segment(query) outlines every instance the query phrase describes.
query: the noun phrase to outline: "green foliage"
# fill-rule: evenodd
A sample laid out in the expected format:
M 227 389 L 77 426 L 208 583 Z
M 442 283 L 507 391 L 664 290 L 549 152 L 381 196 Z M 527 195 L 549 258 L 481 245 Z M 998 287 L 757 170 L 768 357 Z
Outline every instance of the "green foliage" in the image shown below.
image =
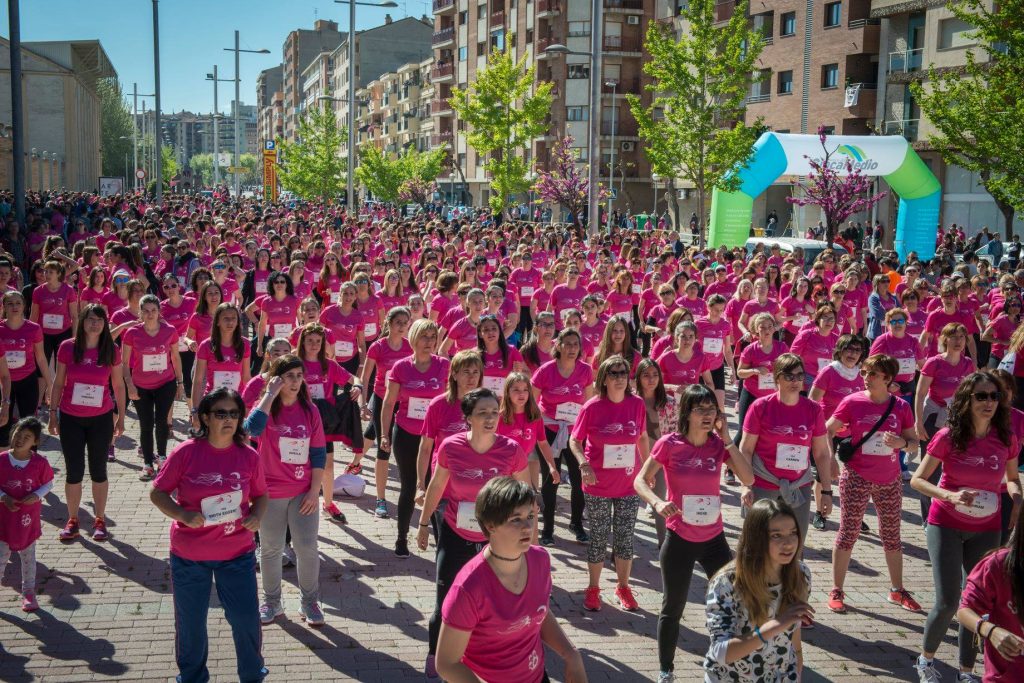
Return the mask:
M 161 174 L 164 188 L 169 190 L 171 179 L 178 173 L 178 164 L 172 147 L 165 145 L 161 145 Z
M 1013 218 L 1016 211 L 1024 211 L 1024 0 L 1001 0 L 992 11 L 980 0 L 960 0 L 948 4 L 949 10 L 958 18 L 977 27 L 971 35 L 977 41 L 981 54 L 969 49 L 965 70 L 947 70 L 940 72 L 931 65 L 926 82 L 911 82 L 910 87 L 913 98 L 939 133 L 929 135 L 928 142 L 941 153 L 946 163 L 958 165 L 978 174 L 1004 216 L 1006 241 L 1011 238 Z
M 189 161 L 189 165 L 194 175 L 197 186 L 210 187 L 214 186 L 214 155 L 210 153 L 193 155 Z M 240 179 L 240 185 L 262 184 L 262 166 L 260 157 L 255 154 L 240 154 L 239 165 L 247 169 Z M 226 168 L 221 167 L 221 182 L 230 184 L 232 176 L 227 172 Z
M 345 190 L 347 181 L 347 161 L 339 153 L 341 144 L 348 137 L 345 128 L 339 126 L 333 108 L 325 105 L 311 107 L 300 117 L 296 143 L 277 140 L 280 162 L 278 177 L 283 188 L 292 192 L 302 199 L 317 199 L 324 201 L 337 198 Z
M 764 46 L 763 34 L 748 25 L 748 1 L 738 1 L 727 24 L 716 27 L 715 0 L 692 0 L 680 14 L 688 24 L 677 41 L 671 26 L 658 22 L 649 22 L 645 46 L 651 58 L 642 67 L 654 82 L 646 87 L 654 94 L 651 105 L 645 108 L 640 98 L 630 94 L 627 98 L 654 173 L 669 179 L 681 178 L 689 181 L 697 188 L 703 247 L 707 202 L 711 189 L 735 190 L 738 182 L 732 171 L 746 160 L 759 133 L 760 119 L 751 126 L 743 125 L 746 101 L 755 78 L 756 63 Z
M 386 154 L 383 149 L 375 145 L 368 144 L 359 149 L 360 163 L 356 170 L 356 178 L 377 200 L 388 202 L 396 202 L 401 196 L 404 187 L 408 196 L 419 197 L 423 187 L 428 187 L 440 173 L 448 152 L 447 144 L 422 153 L 411 146 L 405 148 L 399 157 L 392 157 Z
M 130 184 L 134 171 L 131 166 L 133 154 L 132 138 L 132 123 L 131 114 L 124 99 L 120 84 L 115 79 L 105 78 L 97 81 L 97 92 L 100 100 L 101 116 L 101 174 L 107 176 L 125 176 L 126 183 Z M 126 155 L 128 160 L 128 168 L 125 164 Z
M 503 51 L 495 50 L 489 55 L 487 67 L 477 73 L 476 80 L 465 89 L 458 89 L 449 99 L 452 108 L 467 125 L 467 141 L 478 154 L 486 158 L 485 169 L 491 180 L 490 207 L 495 214 L 502 212 L 511 196 L 528 192 L 529 186 L 528 165 L 524 154 L 533 139 L 545 133 L 548 128 L 547 118 L 552 104 L 552 83 L 535 83 L 535 67 L 527 67 L 527 56 L 516 61 L 512 56 L 510 47 Z
M 194 175 L 197 185 L 203 187 L 209 187 L 213 185 L 214 176 L 213 171 L 213 153 L 194 154 L 189 161 L 189 165 Z

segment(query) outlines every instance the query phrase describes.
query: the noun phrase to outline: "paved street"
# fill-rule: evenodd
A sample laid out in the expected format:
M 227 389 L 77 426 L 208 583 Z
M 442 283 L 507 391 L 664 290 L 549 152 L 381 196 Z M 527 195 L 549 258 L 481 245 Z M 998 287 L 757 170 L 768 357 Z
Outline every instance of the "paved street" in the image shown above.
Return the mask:
M 100 544 L 84 539 L 63 547 L 55 536 L 64 519 L 63 470 L 58 441 L 48 436 L 43 450 L 58 471 L 55 489 L 43 504 L 43 537 L 38 544 L 40 611 L 33 615 L 21 613 L 17 563 L 8 567 L 0 594 L 0 681 L 173 680 L 173 609 L 167 555 L 167 522 L 148 501 L 148 485 L 136 479 L 142 463 L 136 453 L 136 431 L 117 441 L 117 462 L 111 465 L 110 542 Z M 401 562 L 393 556 L 394 521 L 373 519 L 371 489 L 366 498 L 340 501 L 350 523 L 344 528 L 321 522 L 321 587 L 327 626 L 312 632 L 298 620 L 294 569 L 285 571 L 288 618 L 264 629 L 264 651 L 272 680 L 383 681 L 419 679 L 426 650 L 426 622 L 433 605 L 433 549 Z M 833 522 L 825 533 L 811 529 L 806 557 L 814 575 L 813 603 L 819 607 L 817 626 L 805 634 L 805 681 L 916 681 L 912 667 L 925 615 L 907 613 L 885 602 L 888 585 L 879 541 L 873 533 L 863 536 L 856 549 L 847 588 L 850 612 L 834 616 L 824 608 L 825 594 L 830 587 L 829 557 L 837 525 Z M 552 554 L 555 574 L 552 609 L 584 656 L 591 681 L 639 681 L 657 678 L 655 635 L 661 584 L 655 556 L 653 523 L 641 512 L 633 586 L 642 610 L 630 615 L 607 602 L 599 613 L 584 612 L 581 605 L 586 578 L 584 547 L 570 541 L 561 517 Z M 932 599 L 931 578 L 916 499 L 908 494 L 903 511 L 907 586 L 927 608 Z M 708 642 L 703 627 L 703 579 L 695 579 L 684 619 L 676 667 L 681 681 L 700 680 L 699 664 Z M 210 670 L 215 680 L 228 681 L 234 678 L 234 654 L 228 626 L 216 608 L 210 618 Z M 733 544 L 740 522 L 735 491 L 725 491 L 726 528 Z M 938 656 L 945 679 L 954 675 L 946 663 L 955 660 L 955 631 L 951 628 Z M 609 569 L 603 578 L 604 599 L 612 599 L 614 575 Z M 180 438 L 186 409 L 177 403 L 176 435 Z M 558 662 L 551 656 L 548 667 L 553 679 L 562 680 Z M 92 525 L 88 509 L 81 522 L 85 531 Z M 867 519 L 874 531 L 878 526 L 872 510 Z M 397 499 L 397 487 L 388 488 L 390 501 Z

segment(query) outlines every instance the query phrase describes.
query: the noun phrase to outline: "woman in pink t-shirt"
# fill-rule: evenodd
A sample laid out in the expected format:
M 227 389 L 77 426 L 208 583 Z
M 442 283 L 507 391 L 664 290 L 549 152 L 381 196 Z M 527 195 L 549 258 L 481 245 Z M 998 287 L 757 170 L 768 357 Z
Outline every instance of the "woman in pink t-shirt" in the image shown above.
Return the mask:
M 973 314 L 961 309 L 958 298 L 957 285 L 952 281 L 944 281 L 941 290 L 941 308 L 930 312 L 927 318 L 924 331 L 921 336 L 921 344 L 925 351 L 926 355 L 932 355 L 940 349 L 936 344 L 936 338 L 940 336 L 947 325 L 955 323 L 962 325 L 966 330 L 967 335 L 966 350 L 971 359 L 978 359 L 974 335 L 980 332 Z
M 529 371 L 533 372 L 551 360 L 555 344 L 555 327 L 554 314 L 549 311 L 541 311 L 532 323 L 532 330 L 526 340 L 520 347 L 520 352 Z
M 122 374 L 121 353 L 111 337 L 106 308 L 93 304 L 85 307 L 79 317 L 74 338 L 64 341 L 58 350 L 55 376 L 50 398 L 49 434 L 59 435 L 66 469 L 65 493 L 69 519 L 59 534 L 60 541 L 70 541 L 79 536 L 78 511 L 82 496 L 82 483 L 87 457 L 92 487 L 94 505 L 93 540 L 106 541 L 109 537 L 105 524 L 105 510 L 108 496 L 107 457 L 115 438 L 124 432 L 125 400 L 125 387 Z
M 286 273 L 275 271 L 268 281 L 270 292 L 266 297 L 257 300 L 257 307 L 260 313 L 256 336 L 257 340 L 256 351 L 257 356 L 262 356 L 265 339 L 277 337 L 288 337 L 296 325 L 298 310 L 299 299 L 295 296 L 291 281 Z
M 437 467 L 426 489 L 417 536 L 419 550 L 427 550 L 430 526 L 429 522 L 442 500 L 446 502 L 442 520 L 438 523 L 436 560 L 437 566 L 437 597 L 434 614 L 429 619 L 427 672 L 430 677 L 441 624 L 441 611 L 444 600 L 458 572 L 481 550 L 486 538 L 481 529 L 475 513 L 477 495 L 488 480 L 500 476 L 511 476 L 520 481 L 528 483 L 527 457 L 516 441 L 496 433 L 500 413 L 498 397 L 488 389 L 479 388 L 471 391 L 460 402 L 462 414 L 468 426 L 468 431 L 450 436 L 441 443 L 438 450 Z
M 916 666 L 923 680 L 929 670 L 934 671 L 933 657 L 946 633 L 961 597 L 963 571 L 970 573 L 983 556 L 1000 544 L 1000 485 L 1004 479 L 1014 506 L 1019 510 L 1021 503 L 1021 486 L 1018 470 L 1019 442 L 1011 428 L 1009 406 L 1003 401 L 999 382 L 986 372 L 974 372 L 967 376 L 957 388 L 950 405 L 948 426 L 938 431 L 928 444 L 927 452 L 910 481 L 913 488 L 933 501 L 928 512 L 926 538 L 935 581 L 936 598 L 925 622 L 922 652 Z M 959 640 L 959 665 L 962 672 L 972 672 L 977 654 L 972 639 L 961 632 Z M 941 464 L 942 472 L 937 485 L 930 480 Z
M 259 528 L 269 503 L 263 465 L 241 426 L 246 410 L 237 392 L 221 388 L 205 396 L 199 406 L 200 430 L 172 451 L 153 484 L 149 499 L 170 521 L 170 564 L 175 612 L 176 661 L 183 680 L 201 680 L 208 677 L 205 654 L 208 650 L 207 621 L 211 581 L 215 581 L 235 643 L 239 681 L 256 681 L 266 676 L 261 649 L 254 532 Z
M 380 299 L 374 294 L 369 277 L 365 273 L 353 276 L 353 281 L 357 289 L 356 306 L 363 320 L 363 331 L 366 342 L 370 343 L 378 338 L 383 324 L 386 309 Z
M 486 307 L 486 300 L 483 290 L 473 288 L 467 293 L 465 299 L 465 304 L 462 308 L 462 314 L 453 313 L 451 318 L 441 323 L 446 326 L 446 337 L 442 343 L 438 355 L 447 356 L 459 351 L 477 348 L 477 328 Z M 450 309 L 454 312 L 458 309 Z
M 754 283 L 754 297 L 743 306 L 738 322 L 739 328 L 749 340 L 757 337 L 757 329 L 752 325 L 753 320 L 758 314 L 765 313 L 776 316 L 780 309 L 779 304 L 769 297 L 769 288 L 767 280 L 759 277 Z
M 623 357 L 630 366 L 630 375 L 631 379 L 635 378 L 635 372 L 641 358 L 640 350 L 635 346 L 633 332 L 626 315 L 613 315 L 609 320 L 606 326 L 600 343 L 595 352 L 590 366 L 596 371 L 605 360 L 616 355 Z
M 1022 304 L 1019 296 L 1007 300 L 1000 314 L 989 322 L 982 335 L 981 340 L 991 344 L 988 366 L 992 368 L 997 367 L 1005 355 L 1013 333 L 1019 328 L 1022 322 L 1021 312 Z
M 815 307 L 810 295 L 810 279 L 800 276 L 788 296 L 783 299 L 777 318 L 783 326 L 784 332 L 784 340 L 791 346 L 796 336 L 810 320 L 815 311 Z
M 544 422 L 530 383 L 529 376 L 521 372 L 512 372 L 504 383 L 501 401 L 501 418 L 497 429 L 498 433 L 516 441 L 527 455 L 530 472 L 530 485 L 535 491 L 539 490 L 542 481 L 540 459 L 542 457 L 553 483 L 557 485 L 561 479 L 557 465 L 548 442 L 545 437 Z
M 1017 533 L 1009 547 L 999 549 L 978 562 L 967 578 L 960 601 L 956 619 L 968 630 L 974 632 L 985 645 L 984 652 L 985 681 L 996 683 L 1011 683 L 1020 677 L 1020 659 L 1024 654 L 1024 621 L 1020 617 L 1024 612 L 1024 599 L 1020 585 L 1020 578 L 1024 573 L 1024 534 Z M 1017 517 L 1016 525 L 1024 525 L 1024 519 Z
M 861 444 L 844 464 L 839 483 L 841 506 L 840 528 L 834 546 L 832 563 L 833 585 L 827 605 L 833 612 L 844 613 L 846 609 L 843 588 L 853 549 L 861 531 L 861 524 L 869 502 L 873 500 L 879 519 L 879 533 L 889 572 L 890 586 L 888 601 L 909 611 L 920 611 L 920 606 L 903 585 L 903 557 L 900 533 L 903 493 L 899 452 L 916 449 L 919 445 L 913 423 L 913 416 L 908 402 L 890 394 L 889 388 L 900 368 L 894 357 L 874 353 L 863 362 L 860 371 L 865 389 L 844 397 L 830 413 L 826 426 L 832 438 L 846 432 L 854 445 Z M 868 437 L 877 424 L 876 432 Z
M 689 321 L 683 321 L 676 326 L 674 334 L 676 348 L 667 350 L 657 359 L 657 363 L 662 372 L 665 383 L 671 392 L 680 391 L 689 385 L 703 382 L 705 386 L 714 387 L 707 356 L 700 348 L 695 347 L 699 332 L 696 325 Z
M 355 306 L 357 291 L 355 285 L 349 282 L 340 285 L 339 302 L 325 307 L 320 315 L 320 322 L 334 335 L 334 359 L 352 374 L 357 374 L 361 357 L 365 356 L 366 348 L 363 320 Z
M 242 337 L 240 326 L 240 311 L 229 302 L 218 305 L 213 315 L 212 331 L 209 339 L 203 341 L 198 348 L 194 373 L 191 400 L 193 407 L 192 413 L 193 427 L 198 428 L 195 408 L 203 395 L 216 388 L 225 387 L 240 391 L 248 382 L 251 377 L 249 360 L 250 356 L 249 342 Z
M 809 322 L 797 333 L 790 350 L 802 358 L 807 375 L 805 379 L 805 390 L 809 390 L 817 374 L 832 362 L 834 348 L 841 334 L 836 324 L 837 317 L 835 305 L 826 302 L 818 306 Z
M 496 317 L 491 315 L 485 315 L 481 319 L 476 329 L 476 348 L 479 352 L 484 362 L 484 373 L 482 386 L 490 389 L 496 393 L 501 394 L 503 390 L 506 377 L 513 372 L 521 372 L 525 370 L 526 366 L 519 351 L 513 347 L 509 346 L 504 336 L 500 323 Z
M 75 291 L 64 282 L 65 271 L 64 264 L 52 259 L 44 264 L 45 282 L 32 291 L 32 304 L 29 320 L 42 327 L 44 338 L 44 349 L 48 363 L 64 340 L 71 338 L 72 332 L 77 326 L 79 311 L 78 297 Z
M 628 584 L 632 564 L 634 531 L 640 497 L 633 490 L 633 482 L 640 468 L 650 455 L 646 426 L 646 409 L 643 399 L 633 394 L 629 386 L 630 366 L 622 356 L 614 355 L 601 363 L 594 384 L 598 394 L 584 405 L 573 427 L 570 448 L 579 461 L 590 529 L 589 547 L 587 555 L 589 583 L 584 595 L 584 609 L 597 612 L 601 607 L 600 580 L 608 545 L 608 534 L 612 532 L 617 584 L 615 594 L 622 608 L 630 612 L 639 608 Z
M 487 547 L 467 562 L 457 574 L 442 605 L 440 630 L 436 658 L 436 673 L 448 680 L 506 680 L 524 683 L 539 683 L 545 679 L 545 644 L 565 659 L 565 681 L 583 681 L 586 675 L 581 657 L 565 635 L 549 607 L 552 585 L 550 556 L 543 548 L 532 546 L 529 531 L 535 522 L 536 499 L 529 486 L 510 477 L 495 477 L 485 484 L 476 499 L 475 516 L 487 542 Z
M 42 327 L 24 318 L 25 305 L 22 294 L 12 290 L 3 294 L 3 318 L 0 322 L 0 350 L 3 354 L 9 374 L 9 385 L 5 394 L 6 404 L 0 404 L 0 410 L 8 417 L 0 427 L 0 446 L 7 446 L 16 403 L 19 415 L 26 416 L 34 415 L 38 407 L 48 399 L 51 377 L 44 350 L 44 339 Z M 4 381 L 0 374 L 0 385 Z
M 750 322 L 750 328 L 755 334 L 754 341 L 744 348 L 740 355 L 737 367 L 737 377 L 742 381 L 738 405 L 738 421 L 742 424 L 747 411 L 755 399 L 771 395 L 777 389 L 773 372 L 774 361 L 789 350 L 785 344 L 775 339 L 776 325 L 774 317 L 768 313 L 762 313 L 754 317 Z

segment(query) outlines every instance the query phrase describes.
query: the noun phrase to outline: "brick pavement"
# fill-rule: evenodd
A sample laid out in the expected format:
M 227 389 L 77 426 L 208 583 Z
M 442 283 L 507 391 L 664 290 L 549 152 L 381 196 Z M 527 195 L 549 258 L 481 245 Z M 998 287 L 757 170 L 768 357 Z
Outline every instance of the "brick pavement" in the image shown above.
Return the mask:
M 148 501 L 148 484 L 139 482 L 134 421 L 129 419 L 129 433 L 117 441 L 117 462 L 110 465 L 111 499 L 107 516 L 112 539 L 105 544 L 83 539 L 64 547 L 55 538 L 64 520 L 63 467 L 57 440 L 48 436 L 42 450 L 58 470 L 55 488 L 43 503 L 43 537 L 37 551 L 40 611 L 33 615 L 21 613 L 17 562 L 6 567 L 0 595 L 0 681 L 173 681 L 173 611 L 167 553 L 167 522 Z M 393 557 L 394 522 L 372 517 L 372 487 L 361 501 L 339 500 L 350 522 L 345 528 L 321 522 L 321 585 L 327 626 L 318 632 L 306 628 L 298 618 L 294 569 L 285 570 L 287 619 L 264 629 L 264 654 L 273 680 L 366 681 L 420 680 L 426 648 L 426 621 L 433 607 L 433 549 L 403 561 Z M 924 614 L 911 614 L 885 602 L 888 585 L 879 539 L 873 534 L 863 535 L 855 550 L 846 589 L 850 610 L 846 615 L 829 614 L 823 603 L 831 585 L 829 559 L 837 523 L 824 532 L 810 530 L 806 557 L 814 576 L 812 601 L 819 610 L 816 628 L 805 633 L 805 681 L 916 681 L 911 665 L 921 638 Z M 552 553 L 554 577 L 553 611 L 584 656 L 590 680 L 624 682 L 656 679 L 658 670 L 655 637 L 661 583 L 655 556 L 653 522 L 641 511 L 633 584 L 641 610 L 630 615 L 607 602 L 598 614 L 583 611 L 580 597 L 586 581 L 585 548 L 571 541 L 561 514 Z M 906 585 L 927 609 L 934 595 L 916 496 L 908 489 L 903 509 Z M 683 682 L 702 679 L 699 665 L 708 642 L 703 626 L 703 578 L 694 578 L 681 632 L 675 670 Z M 213 596 L 210 618 L 210 671 L 215 681 L 234 680 L 234 654 L 229 630 Z M 726 529 L 733 547 L 740 523 L 735 490 L 723 489 Z M 955 676 L 947 663 L 955 660 L 955 623 L 938 654 L 945 679 Z M 609 569 L 603 575 L 603 598 L 611 601 L 615 574 Z M 185 405 L 175 404 L 177 439 L 184 432 Z M 561 681 L 559 661 L 549 653 L 549 673 Z M 86 488 L 83 529 L 90 528 L 90 494 Z M 396 501 L 398 488 L 391 485 L 387 496 Z M 873 508 L 866 519 L 877 530 Z

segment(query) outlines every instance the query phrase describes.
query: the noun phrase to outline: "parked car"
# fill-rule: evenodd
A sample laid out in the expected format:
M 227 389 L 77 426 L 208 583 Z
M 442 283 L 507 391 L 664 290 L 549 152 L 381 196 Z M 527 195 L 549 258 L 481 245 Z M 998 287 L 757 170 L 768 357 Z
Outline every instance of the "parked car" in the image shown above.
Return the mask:
M 774 245 L 779 245 L 784 256 L 790 254 L 798 247 L 803 248 L 805 267 L 809 268 L 817 258 L 829 245 L 824 241 L 785 237 L 751 237 L 746 242 L 745 247 L 748 259 L 753 254 L 756 246 L 762 244 L 765 249 L 769 249 Z M 832 249 L 840 253 L 846 253 L 845 248 L 833 242 Z

